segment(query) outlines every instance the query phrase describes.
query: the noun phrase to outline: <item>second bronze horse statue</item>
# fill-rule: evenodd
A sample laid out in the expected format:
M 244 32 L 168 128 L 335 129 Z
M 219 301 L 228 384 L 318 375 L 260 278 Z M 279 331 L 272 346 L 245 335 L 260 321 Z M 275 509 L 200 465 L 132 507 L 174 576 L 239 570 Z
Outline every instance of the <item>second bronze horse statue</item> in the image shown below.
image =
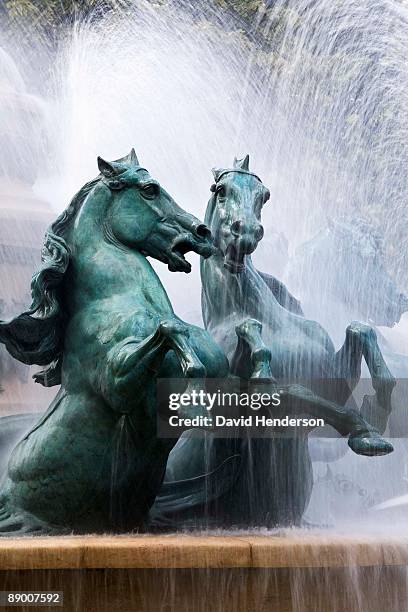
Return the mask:
M 347 327 L 345 342 L 337 353 L 328 334 L 317 322 L 303 318 L 299 303 L 277 279 L 257 270 L 250 259 L 263 235 L 260 211 L 269 198 L 269 192 L 257 175 L 249 170 L 249 156 L 227 168 L 215 169 L 211 197 L 208 203 L 205 220 L 212 232 L 217 253 L 201 263 L 203 318 L 207 329 L 229 358 L 232 373 L 242 378 L 264 378 L 273 382 L 288 381 L 284 398 L 285 414 L 311 415 L 322 418 L 348 440 L 349 447 L 356 453 L 368 456 L 386 454 L 393 450 L 392 445 L 381 437 L 377 428 L 368 423 L 357 410 L 345 406 L 360 377 L 361 360 L 365 358 L 376 394 L 365 398 L 363 411 L 376 417 L 375 426 L 384 431 L 391 408 L 391 395 L 395 382 L 378 347 L 375 331 L 369 326 L 354 322 Z M 152 512 L 152 522 L 158 525 L 179 526 L 183 524 L 221 526 L 271 526 L 299 523 L 310 498 L 312 487 L 312 471 L 307 439 L 310 429 L 289 438 L 257 439 L 213 439 L 210 433 L 199 439 L 187 436 L 179 442 L 170 455 L 165 483 Z M 230 474 L 220 471 L 219 466 L 230 466 Z M 237 470 L 237 457 L 241 466 Z

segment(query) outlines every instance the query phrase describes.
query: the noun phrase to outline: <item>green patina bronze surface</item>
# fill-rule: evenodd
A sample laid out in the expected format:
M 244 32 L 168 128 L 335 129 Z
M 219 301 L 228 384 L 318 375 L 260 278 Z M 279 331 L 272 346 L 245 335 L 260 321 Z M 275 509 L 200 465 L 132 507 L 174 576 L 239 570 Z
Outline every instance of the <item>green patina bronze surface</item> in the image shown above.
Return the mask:
M 192 250 L 207 258 L 213 251 L 210 231 L 197 219 L 180 208 L 168 194 L 139 163 L 133 150 L 126 158 L 110 163 L 98 158 L 100 175 L 83 187 L 47 232 L 43 248 L 43 264 L 32 280 L 32 307 L 11 321 L 0 323 L 0 339 L 15 358 L 25 363 L 46 366 L 37 376 L 37 381 L 47 386 L 61 384 L 61 389 L 52 405 L 12 452 L 0 492 L 0 531 L 2 535 L 24 533 L 58 531 L 90 532 L 119 531 L 141 528 L 162 481 L 171 442 L 156 438 L 156 377 L 178 377 L 227 376 L 227 359 L 206 331 L 184 323 L 176 316 L 161 282 L 146 258 L 150 256 L 166 263 L 171 271 L 191 271 L 183 254 Z
M 284 413 L 321 417 L 345 437 L 353 451 L 367 456 L 390 453 L 393 447 L 380 436 L 390 411 L 393 380 L 378 348 L 374 330 L 356 322 L 347 327 L 345 344 L 337 353 L 328 335 L 318 324 L 303 317 L 300 305 L 279 280 L 257 271 L 250 258 L 262 237 L 261 211 L 270 194 L 258 177 L 249 170 L 248 158 L 235 162 L 232 168 L 214 170 L 215 181 L 204 224 L 181 209 L 139 163 L 133 150 L 126 158 L 110 163 L 98 159 L 100 175 L 82 188 L 45 236 L 42 267 L 32 280 L 33 307 L 11 321 L 0 323 L 0 339 L 16 359 L 45 366 L 36 379 L 47 387 L 61 383 L 61 389 L 52 405 L 12 452 L 0 495 L 0 534 L 62 531 L 121 531 L 142 528 L 161 485 L 172 442 L 156 438 L 156 381 L 157 377 L 191 378 L 235 376 L 267 380 L 272 387 L 279 381 L 289 381 L 282 392 Z M 273 525 L 299 522 L 311 492 L 312 477 L 307 435 L 288 439 L 246 440 L 213 440 L 206 434 L 206 441 L 187 437 L 170 455 L 166 481 L 150 515 L 152 524 L 178 525 L 178 521 L 210 519 L 210 525 Z M 203 315 L 208 332 L 184 323 L 174 314 L 165 290 L 145 256 L 165 262 L 171 271 L 191 271 L 183 255 L 191 249 L 202 255 Z M 366 399 L 363 408 L 371 423 L 345 404 L 358 378 L 363 356 L 371 372 L 376 395 Z M 3 420 L 7 440 L 30 424 L 30 415 Z M 329 377 L 341 381 L 324 396 L 313 381 Z M 309 380 L 309 386 L 299 386 L 298 381 Z

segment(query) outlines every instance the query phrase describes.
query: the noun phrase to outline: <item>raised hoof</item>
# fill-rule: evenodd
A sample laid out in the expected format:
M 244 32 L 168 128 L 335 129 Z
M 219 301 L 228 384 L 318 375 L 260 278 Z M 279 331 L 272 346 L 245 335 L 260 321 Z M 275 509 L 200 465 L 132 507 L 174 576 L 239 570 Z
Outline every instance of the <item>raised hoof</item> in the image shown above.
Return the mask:
M 362 435 L 360 436 L 350 436 L 348 443 L 349 447 L 357 454 L 368 456 L 377 456 L 386 455 L 394 451 L 393 445 L 379 435 Z

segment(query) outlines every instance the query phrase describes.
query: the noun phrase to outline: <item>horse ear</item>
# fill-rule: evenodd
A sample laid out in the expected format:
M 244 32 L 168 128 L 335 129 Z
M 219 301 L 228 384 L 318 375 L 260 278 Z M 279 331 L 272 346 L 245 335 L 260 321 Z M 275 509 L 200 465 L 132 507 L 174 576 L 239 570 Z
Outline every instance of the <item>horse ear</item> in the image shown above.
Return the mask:
M 136 166 L 140 166 L 139 160 L 138 159 L 134 148 L 133 147 L 129 155 L 131 164 Z
M 99 170 L 102 175 L 108 178 L 109 178 L 115 175 L 115 171 L 114 166 L 110 163 L 104 160 L 100 157 L 98 155 L 97 161 Z
M 242 159 L 237 159 L 235 156 L 234 160 L 233 165 L 234 168 L 249 171 L 249 156 L 248 154 Z
M 219 168 L 212 168 L 212 172 L 215 180 L 215 182 L 217 182 L 219 178 L 224 171 L 223 169 Z

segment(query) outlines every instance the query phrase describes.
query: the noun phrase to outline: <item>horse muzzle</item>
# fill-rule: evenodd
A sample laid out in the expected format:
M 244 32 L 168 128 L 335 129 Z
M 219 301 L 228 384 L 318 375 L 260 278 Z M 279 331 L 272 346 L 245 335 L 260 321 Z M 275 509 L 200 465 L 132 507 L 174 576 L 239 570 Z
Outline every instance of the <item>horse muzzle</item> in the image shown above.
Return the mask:
M 224 267 L 230 272 L 236 274 L 245 270 L 245 257 L 254 252 L 259 242 L 259 240 L 254 237 L 245 237 L 243 236 L 231 242 L 226 246 L 224 257 Z
M 216 250 L 214 246 L 210 230 L 203 224 L 199 224 L 196 231 L 193 233 L 188 232 L 180 235 L 173 241 L 168 256 L 168 266 L 170 271 L 182 271 L 187 273 L 191 272 L 191 264 L 185 258 L 185 254 L 192 251 L 205 258 L 205 259 L 214 254 Z

